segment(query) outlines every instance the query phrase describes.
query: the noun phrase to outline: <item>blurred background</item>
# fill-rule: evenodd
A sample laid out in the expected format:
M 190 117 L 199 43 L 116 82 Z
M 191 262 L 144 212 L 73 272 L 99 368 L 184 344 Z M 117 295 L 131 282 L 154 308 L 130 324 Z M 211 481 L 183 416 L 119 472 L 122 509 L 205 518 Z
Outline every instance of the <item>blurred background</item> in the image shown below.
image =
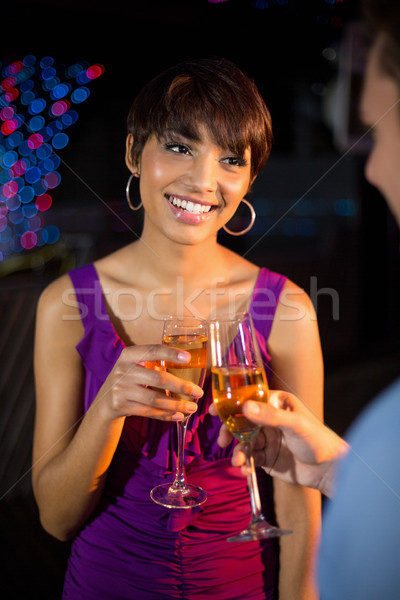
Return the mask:
M 257 212 L 256 225 L 243 239 L 221 234 L 221 241 L 257 264 L 284 273 L 307 291 L 314 303 L 318 318 L 326 369 L 325 421 L 342 435 L 369 400 L 394 379 L 400 370 L 399 317 L 396 300 L 399 292 L 399 241 L 396 227 L 383 199 L 362 176 L 370 140 L 356 117 L 366 43 L 360 24 L 359 0 L 230 0 L 223 2 L 200 0 L 96 0 L 33 0 L 29 2 L 4 3 L 1 9 L 0 172 L 0 304 L 1 310 L 0 367 L 0 590 L 2 598 L 59 599 L 69 545 L 54 540 L 41 529 L 31 491 L 30 472 L 34 403 L 32 355 L 36 302 L 44 287 L 63 272 L 99 258 L 140 235 L 141 220 L 127 209 L 124 192 L 129 173 L 124 164 L 126 116 L 135 93 L 156 73 L 184 58 L 218 55 L 233 60 L 254 78 L 272 114 L 275 138 L 271 158 L 255 184 L 250 198 Z M 241 215 L 233 226 L 241 228 Z

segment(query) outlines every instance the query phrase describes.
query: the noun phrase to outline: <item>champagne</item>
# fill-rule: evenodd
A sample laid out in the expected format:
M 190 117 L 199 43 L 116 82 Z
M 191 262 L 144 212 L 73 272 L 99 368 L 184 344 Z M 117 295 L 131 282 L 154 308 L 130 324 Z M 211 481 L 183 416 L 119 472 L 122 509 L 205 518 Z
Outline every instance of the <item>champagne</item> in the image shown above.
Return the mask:
M 226 424 L 230 432 L 242 442 L 250 441 L 260 429 L 259 425 L 254 424 L 245 417 L 242 411 L 242 405 L 248 400 L 252 400 L 264 402 L 268 402 L 269 396 L 269 390 L 264 370 L 259 367 L 231 367 L 227 368 L 221 367 L 212 367 L 212 381 L 214 402 L 220 419 Z
M 166 335 L 163 339 L 163 344 L 184 350 L 190 353 L 191 357 L 190 361 L 186 364 L 164 361 L 164 367 L 170 373 L 178 377 L 192 382 L 201 387 L 204 382 L 207 366 L 207 337 L 202 334 L 183 334 L 181 335 Z

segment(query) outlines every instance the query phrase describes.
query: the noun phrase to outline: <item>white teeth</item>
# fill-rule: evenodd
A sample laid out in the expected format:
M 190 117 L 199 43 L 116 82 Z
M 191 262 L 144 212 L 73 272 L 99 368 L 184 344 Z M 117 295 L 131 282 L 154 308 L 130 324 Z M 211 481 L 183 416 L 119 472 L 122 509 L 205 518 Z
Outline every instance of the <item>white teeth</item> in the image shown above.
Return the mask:
M 193 214 L 197 214 L 206 213 L 211 210 L 211 205 L 204 205 L 190 201 L 182 200 L 173 196 L 169 196 L 169 201 L 175 206 L 183 209 Z

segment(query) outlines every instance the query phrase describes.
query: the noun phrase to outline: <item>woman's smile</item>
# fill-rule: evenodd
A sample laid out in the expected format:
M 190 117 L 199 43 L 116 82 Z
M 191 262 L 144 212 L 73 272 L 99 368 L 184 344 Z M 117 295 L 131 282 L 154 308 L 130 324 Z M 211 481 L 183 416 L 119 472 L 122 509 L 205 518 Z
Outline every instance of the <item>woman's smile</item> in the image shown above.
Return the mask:
M 182 223 L 194 225 L 204 223 L 216 208 L 216 205 L 213 205 L 199 202 L 194 199 L 190 199 L 190 197 L 165 194 L 169 209 L 176 219 Z
M 193 201 L 188 199 L 173 195 L 170 196 L 166 195 L 167 200 L 175 207 L 179 208 L 186 212 L 194 214 L 207 213 L 213 208 L 212 205 L 199 203 L 193 199 Z

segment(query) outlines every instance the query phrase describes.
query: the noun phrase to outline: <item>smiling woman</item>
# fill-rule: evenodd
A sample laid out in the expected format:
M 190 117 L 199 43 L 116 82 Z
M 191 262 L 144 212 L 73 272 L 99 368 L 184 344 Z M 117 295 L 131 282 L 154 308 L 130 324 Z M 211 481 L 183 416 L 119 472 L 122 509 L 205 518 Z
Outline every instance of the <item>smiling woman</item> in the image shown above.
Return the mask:
M 129 113 L 125 160 L 132 179 L 139 178 L 140 198 L 131 203 L 133 208 L 143 205 L 144 221 L 141 238 L 94 263 L 75 270 L 52 283 L 44 292 L 38 306 L 35 351 L 37 402 L 32 480 L 43 526 L 58 539 L 74 539 L 62 598 L 93 600 L 179 598 L 185 600 L 273 600 L 314 600 L 313 555 L 319 528 L 320 497 L 315 491 L 272 481 L 264 472 L 259 474 L 263 513 L 269 521 L 294 531 L 289 540 L 233 547 L 226 539 L 242 530 L 249 522 L 249 497 L 245 478 L 230 463 L 234 444 L 223 450 L 218 447 L 219 419 L 207 412 L 212 402 L 209 373 L 202 388 L 160 369 L 163 360 L 184 366 L 191 357 L 185 350 L 161 345 L 163 322 L 167 315 L 192 315 L 204 318 L 248 310 L 252 312 L 270 386 L 295 391 L 318 416 L 322 410 L 322 358 L 314 310 L 308 296 L 286 277 L 251 263 L 217 243 L 217 233 L 231 218 L 269 156 L 272 140 L 271 117 L 253 81 L 226 59 L 189 61 L 169 69 L 150 82 L 135 100 Z M 199 509 L 169 511 L 151 501 L 150 489 L 171 480 L 176 467 L 175 422 L 189 416 L 185 462 L 187 480 L 208 491 L 208 501 Z M 297 301 L 295 310 L 286 295 L 295 293 Z
M 126 160 L 128 168 L 140 178 L 140 187 L 141 197 L 145 210 L 145 220 L 141 240 L 153 247 L 160 244 L 159 236 L 162 231 L 167 238 L 178 236 L 182 242 L 191 243 L 209 239 L 212 233 L 215 237 L 218 231 L 232 216 L 249 188 L 251 165 L 251 152 L 247 147 L 241 155 L 232 154 L 232 150 L 221 147 L 214 142 L 204 125 L 201 125 L 195 139 L 170 131 L 159 139 L 154 133 L 150 135 L 137 162 L 132 161 L 132 148 L 134 141 L 132 134 L 128 135 Z M 191 225 L 190 231 L 181 225 Z

